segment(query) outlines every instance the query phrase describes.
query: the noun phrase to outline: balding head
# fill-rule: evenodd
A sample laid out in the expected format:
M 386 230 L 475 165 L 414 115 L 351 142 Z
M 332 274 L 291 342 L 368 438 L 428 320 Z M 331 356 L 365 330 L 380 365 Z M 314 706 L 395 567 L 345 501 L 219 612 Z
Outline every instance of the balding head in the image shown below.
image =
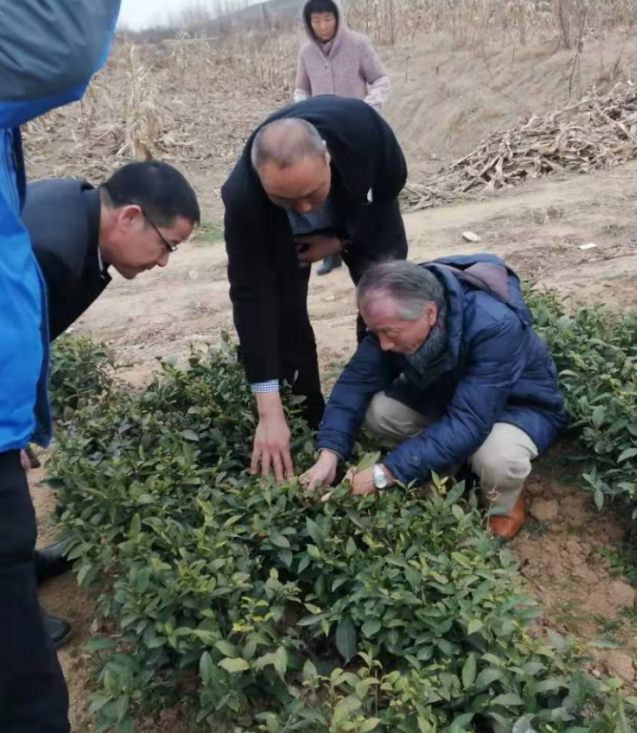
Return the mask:
M 251 162 L 267 195 L 274 204 L 303 213 L 308 213 L 323 203 L 329 194 L 331 183 L 330 157 L 325 144 L 316 128 L 305 120 L 294 118 L 273 121 L 260 129 L 253 141 L 251 152 Z
M 297 118 L 287 118 L 272 122 L 262 127 L 258 132 L 253 142 L 251 152 L 251 161 L 253 166 L 257 171 L 267 163 L 271 163 L 280 169 L 288 168 L 305 157 L 321 158 L 325 156 L 326 149 L 325 144 L 316 128 L 305 120 Z

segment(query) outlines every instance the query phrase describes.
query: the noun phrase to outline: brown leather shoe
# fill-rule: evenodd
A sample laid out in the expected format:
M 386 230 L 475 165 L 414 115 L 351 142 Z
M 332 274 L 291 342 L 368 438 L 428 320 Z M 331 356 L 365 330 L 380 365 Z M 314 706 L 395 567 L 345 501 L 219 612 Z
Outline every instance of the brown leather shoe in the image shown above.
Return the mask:
M 490 516 L 487 523 L 489 530 L 493 536 L 507 542 L 513 539 L 519 532 L 524 524 L 526 518 L 524 500 L 522 494 L 516 502 L 510 515 Z

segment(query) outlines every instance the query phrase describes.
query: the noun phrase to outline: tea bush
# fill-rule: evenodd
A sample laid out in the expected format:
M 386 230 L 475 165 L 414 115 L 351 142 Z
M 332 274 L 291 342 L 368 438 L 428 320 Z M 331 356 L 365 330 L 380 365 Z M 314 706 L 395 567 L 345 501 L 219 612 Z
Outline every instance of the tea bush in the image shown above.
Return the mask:
M 633 507 L 633 518 L 637 517 L 637 313 L 620 315 L 601 308 L 583 308 L 572 314 L 568 313 L 555 294 L 529 292 L 526 297 L 533 314 L 536 328 L 546 341 L 556 361 L 560 375 L 560 384 L 565 393 L 567 402 L 588 469 L 584 476 L 586 484 L 594 493 L 597 505 L 601 508 L 605 496 L 621 498 Z
M 114 366 L 113 358 L 104 344 L 94 342 L 89 336 L 63 335 L 52 344 L 49 380 L 49 390 L 53 414 L 59 420 L 70 419 L 77 409 L 99 399 L 110 392 L 113 383 L 112 370 Z
M 637 698 L 622 699 L 614 682 L 603 685 L 576 671 L 574 653 L 557 638 L 551 648 L 528 634 L 528 622 L 538 614 L 534 604 L 519 594 L 511 555 L 488 538 L 471 497 L 437 479 L 431 493 L 399 488 L 359 499 L 339 485 L 328 503 L 307 502 L 295 479 L 282 487 L 247 474 L 255 418 L 250 394 L 231 347 L 191 356 L 186 372 L 164 364 L 164 374 L 138 395 L 114 391 L 110 399 L 85 406 L 62 433 L 50 469 L 64 509 L 62 521 L 81 584 L 102 578 L 101 609 L 114 631 L 92 644 L 102 662 L 98 688 L 90 703 L 102 731 L 132 732 L 134 718 L 181 700 L 206 730 L 331 733 L 347 732 L 474 733 L 613 733 L 629 731 L 636 719 Z M 286 402 L 295 441 L 293 449 L 299 471 L 314 460 L 313 438 L 298 414 L 299 401 L 287 394 Z

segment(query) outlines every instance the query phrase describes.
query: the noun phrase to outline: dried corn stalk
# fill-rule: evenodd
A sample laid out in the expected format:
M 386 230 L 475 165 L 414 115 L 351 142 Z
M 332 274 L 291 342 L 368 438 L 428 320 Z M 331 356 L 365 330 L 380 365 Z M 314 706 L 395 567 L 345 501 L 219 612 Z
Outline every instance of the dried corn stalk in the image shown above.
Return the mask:
M 542 116 L 532 116 L 523 126 L 490 135 L 479 147 L 467 156 L 452 163 L 446 171 L 432 178 L 425 184 L 411 183 L 403 195 L 404 209 L 411 211 L 446 203 L 459 195 L 501 189 L 556 172 L 565 171 L 584 172 L 617 165 L 637 157 L 637 89 L 630 84 L 621 83 L 606 95 L 599 95 L 594 91 L 580 101 Z

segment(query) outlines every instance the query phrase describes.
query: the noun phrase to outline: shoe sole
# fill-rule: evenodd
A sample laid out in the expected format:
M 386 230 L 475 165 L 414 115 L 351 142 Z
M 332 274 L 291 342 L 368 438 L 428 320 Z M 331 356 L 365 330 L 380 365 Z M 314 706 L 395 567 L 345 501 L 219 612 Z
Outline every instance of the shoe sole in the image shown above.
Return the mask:
M 72 627 L 66 634 L 58 639 L 52 639 L 54 647 L 57 650 L 64 646 L 69 642 L 73 635 Z

